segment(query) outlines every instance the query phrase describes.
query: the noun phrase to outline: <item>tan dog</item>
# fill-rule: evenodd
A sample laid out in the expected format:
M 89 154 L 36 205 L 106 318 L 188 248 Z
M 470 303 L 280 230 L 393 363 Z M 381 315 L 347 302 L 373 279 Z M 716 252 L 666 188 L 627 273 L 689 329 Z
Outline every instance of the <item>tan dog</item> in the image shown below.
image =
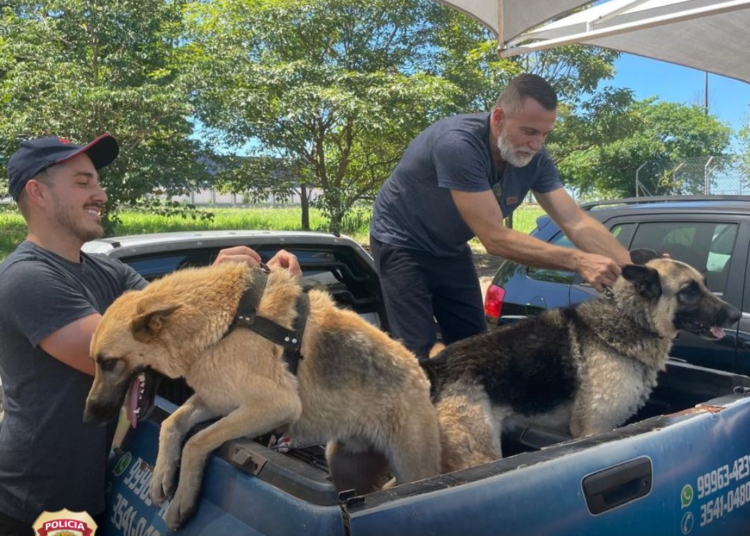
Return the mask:
M 299 443 L 328 443 L 327 454 L 333 481 L 339 490 L 354 489 L 359 493 L 372 492 L 390 467 L 400 484 L 439 474 L 440 444 L 436 412 L 430 400 L 428 381 L 412 353 L 353 312 L 337 308 L 328 293 L 316 290 L 309 291 L 310 308 L 301 348 L 303 356 L 296 377 L 288 370 L 280 347 L 245 327 L 227 331 L 236 314 L 241 294 L 253 281 L 252 269 L 240 264 L 225 264 L 206 268 L 184 270 L 162 278 L 141 291 L 126 293 L 109 307 L 94 335 L 91 350 L 97 364 L 96 377 L 87 401 L 84 421 L 103 423 L 117 415 L 129 386 L 151 369 L 173 378 L 184 377 L 196 394 L 162 423 L 159 450 L 150 489 L 152 501 L 158 505 L 174 493 L 166 518 L 169 529 L 178 529 L 193 513 L 202 477 L 202 470 L 211 452 L 230 439 L 256 436 L 279 429 Z M 302 290 L 289 274 L 282 270 L 271 272 L 257 313 L 289 329 L 294 319 L 296 300 Z M 188 439 L 180 455 L 180 445 L 186 433 L 197 423 L 218 417 L 224 417 Z M 179 486 L 174 489 L 179 466 Z

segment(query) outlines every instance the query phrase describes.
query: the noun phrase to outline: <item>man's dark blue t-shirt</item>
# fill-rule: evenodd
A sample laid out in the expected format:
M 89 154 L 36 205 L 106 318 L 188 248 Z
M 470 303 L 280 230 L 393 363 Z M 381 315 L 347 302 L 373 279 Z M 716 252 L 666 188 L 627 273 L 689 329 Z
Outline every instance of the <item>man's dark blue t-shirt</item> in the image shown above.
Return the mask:
M 493 190 L 498 195 L 503 215 L 507 218 L 523 200 L 529 190 L 539 193 L 547 193 L 562 187 L 556 168 L 548 153 L 543 148 L 525 167 L 520 168 L 507 164 L 503 174 L 497 175 L 490 147 L 490 113 L 456 115 L 437 122 L 426 129 L 413 140 L 398 165 L 377 196 L 373 211 L 371 235 L 381 242 L 396 246 L 424 251 L 439 257 L 454 256 L 464 251 L 474 234 L 461 216 L 450 194 L 451 189 L 467 192 L 478 192 Z

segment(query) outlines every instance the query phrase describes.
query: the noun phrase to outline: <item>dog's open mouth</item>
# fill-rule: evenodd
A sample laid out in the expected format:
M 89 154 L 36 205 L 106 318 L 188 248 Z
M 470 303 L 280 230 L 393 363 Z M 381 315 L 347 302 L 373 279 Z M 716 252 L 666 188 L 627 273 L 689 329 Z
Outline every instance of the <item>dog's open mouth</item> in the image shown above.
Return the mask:
M 129 388 L 126 399 L 126 410 L 127 418 L 133 428 L 137 426 L 138 421 L 146 419 L 153 409 L 154 405 L 156 389 L 156 379 L 151 371 L 147 369 L 137 374 L 133 379 Z
M 710 334 L 710 338 L 712 338 L 716 340 L 722 339 L 725 335 L 725 331 L 721 328 L 717 326 L 715 326 L 710 328 L 709 332 Z
M 714 341 L 724 338 L 725 334 L 724 329 L 718 326 L 709 326 L 702 324 L 694 323 L 696 324 L 691 324 L 684 329 L 699 336 L 704 339 Z

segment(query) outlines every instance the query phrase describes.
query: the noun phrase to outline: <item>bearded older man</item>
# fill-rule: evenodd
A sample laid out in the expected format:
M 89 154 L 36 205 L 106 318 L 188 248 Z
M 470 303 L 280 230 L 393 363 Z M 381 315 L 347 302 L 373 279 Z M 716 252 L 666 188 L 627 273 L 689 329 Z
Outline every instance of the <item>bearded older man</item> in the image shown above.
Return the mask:
M 381 282 L 391 335 L 405 344 L 420 359 L 426 358 L 436 339 L 435 319 L 446 344 L 486 331 L 481 292 L 468 241 L 476 235 L 489 253 L 530 266 L 575 271 L 600 292 L 620 275 L 620 266 L 630 262 L 628 253 L 602 225 L 582 211 L 564 189 L 555 166 L 543 145 L 556 120 L 557 96 L 550 84 L 538 75 L 521 74 L 510 81 L 489 113 L 465 114 L 440 120 L 416 136 L 376 198 L 370 232 L 371 244 Z M 503 223 L 529 192 L 579 249 L 570 249 L 552 245 L 506 227 Z

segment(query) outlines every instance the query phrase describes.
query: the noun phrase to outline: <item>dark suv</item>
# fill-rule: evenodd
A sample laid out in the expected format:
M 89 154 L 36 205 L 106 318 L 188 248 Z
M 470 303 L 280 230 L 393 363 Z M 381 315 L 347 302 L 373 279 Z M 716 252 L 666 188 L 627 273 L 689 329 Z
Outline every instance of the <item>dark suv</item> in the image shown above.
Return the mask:
M 681 333 L 673 346 L 672 355 L 698 365 L 750 375 L 750 273 L 748 269 L 748 257 L 750 246 L 750 196 L 687 196 L 683 197 L 648 197 L 624 199 L 582 204 L 582 208 L 599 221 L 628 249 L 649 248 L 690 264 L 704 274 L 709 288 L 728 302 L 743 311 L 743 317 L 734 328 L 726 330 L 726 337 L 719 341 L 709 341 L 689 333 Z M 487 291 L 485 299 L 485 313 L 490 324 L 506 323 L 538 313 L 544 309 L 565 306 L 586 300 L 598 293 L 573 272 L 526 267 L 507 260 L 500 267 Z M 537 219 L 537 229 L 531 233 L 543 241 L 563 247 L 575 247 L 549 216 Z

